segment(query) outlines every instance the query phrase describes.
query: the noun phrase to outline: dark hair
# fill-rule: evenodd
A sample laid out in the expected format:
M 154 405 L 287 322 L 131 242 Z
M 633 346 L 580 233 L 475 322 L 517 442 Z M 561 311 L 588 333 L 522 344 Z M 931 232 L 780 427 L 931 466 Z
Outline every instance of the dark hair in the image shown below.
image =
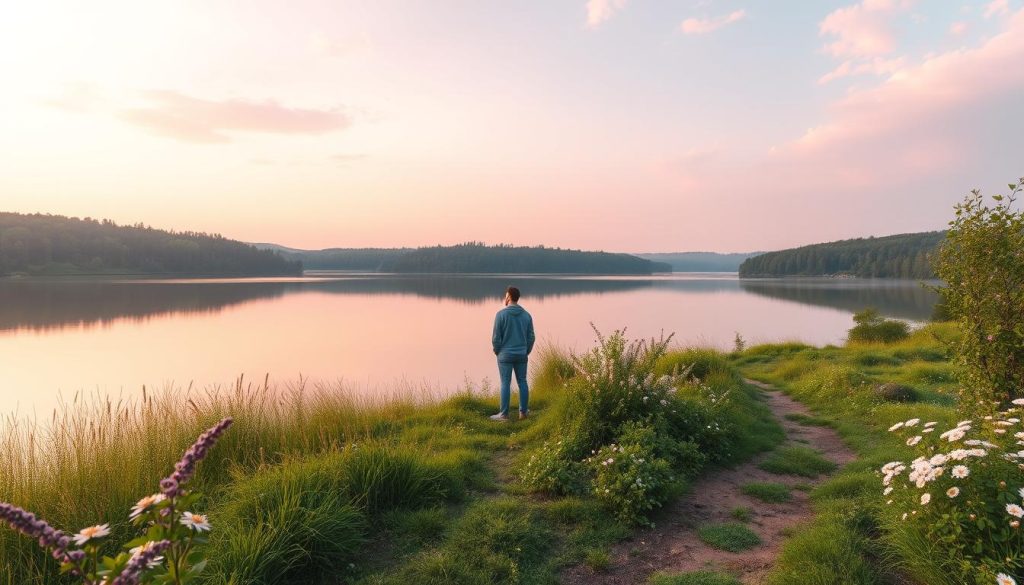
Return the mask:
M 521 295 L 519 289 L 513 286 L 509 286 L 506 290 L 506 292 L 510 297 L 513 302 L 518 302 Z

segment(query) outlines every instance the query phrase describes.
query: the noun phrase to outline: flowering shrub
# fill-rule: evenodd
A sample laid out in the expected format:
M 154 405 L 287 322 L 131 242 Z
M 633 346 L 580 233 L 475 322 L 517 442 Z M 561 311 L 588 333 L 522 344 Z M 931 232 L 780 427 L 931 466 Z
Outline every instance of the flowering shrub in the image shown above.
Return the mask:
M 1024 576 L 1024 534 L 1020 528 L 1024 516 L 1024 433 L 1019 416 L 1024 399 L 1017 399 L 1009 409 L 977 420 L 964 420 L 948 430 L 940 431 L 935 422 L 922 422 L 915 418 L 894 424 L 889 430 L 906 436 L 905 443 L 919 455 L 910 462 L 894 461 L 885 464 L 881 469 L 884 498 L 893 511 L 892 520 L 899 523 L 910 523 L 909 529 L 921 531 L 928 541 L 941 548 L 950 562 L 950 569 L 959 572 L 959 582 L 1014 584 Z
M 660 376 L 655 375 L 657 362 L 666 352 L 671 336 L 657 340 L 627 342 L 623 330 L 606 337 L 598 333 L 598 347 L 580 356 L 571 356 L 577 376 L 567 382 L 565 400 L 558 415 L 559 441 L 546 443 L 531 454 L 520 470 L 521 481 L 530 489 L 559 494 L 593 494 L 609 506 L 620 519 L 630 523 L 645 523 L 646 514 L 664 503 L 675 491 L 685 475 L 695 475 L 710 459 L 709 454 L 724 443 L 731 429 L 718 419 L 727 397 L 690 378 L 688 369 Z
M 160 481 L 160 491 L 139 500 L 128 514 L 130 524 L 145 530 L 144 535 L 127 543 L 124 551 L 114 557 L 99 555 L 102 540 L 110 534 L 109 524 L 86 527 L 73 536 L 56 529 L 30 512 L 8 503 L 0 503 L 0 516 L 10 527 L 39 542 L 61 565 L 62 572 L 81 578 L 83 585 L 136 585 L 147 583 L 183 585 L 196 579 L 206 565 L 205 556 L 195 547 L 206 543 L 205 533 L 212 528 L 207 516 L 189 511 L 202 496 L 188 491 L 182 487 L 194 476 L 196 464 L 200 462 L 232 423 L 232 418 L 226 418 L 203 433 L 184 454 L 172 474 Z
M 650 427 L 634 426 L 621 438 L 622 444 L 613 444 L 603 447 L 585 462 L 594 475 L 593 492 L 597 499 L 614 511 L 619 519 L 628 524 L 646 524 L 646 515 L 667 500 L 675 490 L 676 484 L 669 461 L 656 455 L 654 445 L 656 441 L 655 432 Z

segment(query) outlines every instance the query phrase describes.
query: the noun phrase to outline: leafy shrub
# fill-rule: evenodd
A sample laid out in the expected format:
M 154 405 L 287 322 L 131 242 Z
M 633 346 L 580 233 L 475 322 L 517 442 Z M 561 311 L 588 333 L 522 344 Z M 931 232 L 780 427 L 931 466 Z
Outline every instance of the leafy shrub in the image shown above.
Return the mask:
M 669 338 L 628 342 L 621 330 L 606 337 L 597 332 L 598 346 L 584 354 L 571 356 L 577 375 L 566 383 L 564 401 L 553 411 L 559 440 L 550 441 L 526 456 L 518 474 L 528 489 L 557 494 L 593 494 L 624 522 L 645 524 L 648 514 L 677 492 L 685 477 L 697 474 L 708 462 L 725 453 L 735 432 L 723 414 L 729 407 L 729 389 L 717 390 L 720 385 L 734 384 L 735 378 L 723 356 L 709 350 L 676 352 L 666 359 Z M 707 384 L 688 377 L 691 367 L 682 363 L 680 355 L 701 361 Z
M 889 402 L 916 402 L 919 398 L 918 392 L 912 387 L 900 384 L 890 382 L 876 385 L 874 388 L 875 395 L 882 400 Z
M 848 331 L 848 341 L 853 342 L 864 342 L 871 343 L 875 342 L 890 343 L 904 339 L 909 335 L 909 327 L 907 323 L 902 321 L 886 319 L 880 315 L 876 309 L 868 308 L 852 316 L 856 325 Z
M 939 434 L 936 422 L 922 423 L 916 418 L 894 424 L 889 431 L 907 435 L 906 443 L 918 456 L 910 462 L 892 461 L 881 467 L 883 494 L 890 512 L 887 519 L 896 538 L 915 539 L 928 542 L 938 549 L 946 569 L 961 583 L 994 583 L 999 573 L 1024 581 L 1024 534 L 1020 528 L 1024 516 L 1024 478 L 1021 473 L 1024 450 L 1019 449 L 1024 437 L 1019 418 L 1024 399 L 1016 399 L 1010 408 L 977 421 L 965 420 Z
M 980 192 L 974 191 L 955 207 L 955 215 L 939 254 L 937 273 L 946 284 L 940 291 L 944 305 L 960 326 L 962 334 L 954 346 L 966 395 L 963 402 L 973 408 L 988 408 L 992 401 L 1005 403 L 1012 399 L 1024 396 L 1024 252 L 1024 212 L 1012 209 L 1015 198 L 1024 188 L 1024 177 L 1019 183 L 1009 185 L 1011 193 L 1008 197 L 995 196 L 992 208 L 985 204 Z
M 671 495 L 678 493 L 678 487 L 669 462 L 656 456 L 654 446 L 655 432 L 647 427 L 633 426 L 621 438 L 621 444 L 603 447 L 592 457 L 587 460 L 593 474 L 593 492 L 596 498 L 612 509 L 620 520 L 628 524 L 644 524 L 649 513 L 669 499 Z

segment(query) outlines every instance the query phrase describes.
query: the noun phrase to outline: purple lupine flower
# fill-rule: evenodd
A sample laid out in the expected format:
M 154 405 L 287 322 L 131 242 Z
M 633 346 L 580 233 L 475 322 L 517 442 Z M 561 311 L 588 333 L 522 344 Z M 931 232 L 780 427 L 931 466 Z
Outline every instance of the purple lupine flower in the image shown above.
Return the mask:
M 42 519 L 37 518 L 34 514 L 14 505 L 4 502 L 0 502 L 0 518 L 4 521 L 13 529 L 29 537 L 37 540 L 40 547 L 50 550 L 54 560 L 76 564 L 84 558 L 85 554 L 80 550 L 67 550 L 71 543 L 71 538 L 62 531 L 55 529 Z
M 167 540 L 156 541 L 145 546 L 129 560 L 127 564 L 119 576 L 112 581 L 110 585 L 138 585 L 141 581 L 141 574 L 162 555 L 164 551 L 171 547 L 171 542 Z
M 200 435 L 194 444 L 186 450 L 180 461 L 175 464 L 175 471 L 168 477 L 161 481 L 160 486 L 164 495 L 171 498 L 181 495 L 181 486 L 187 482 L 193 475 L 195 471 L 195 465 L 204 458 L 220 437 L 231 425 L 233 421 L 232 417 L 227 417 Z

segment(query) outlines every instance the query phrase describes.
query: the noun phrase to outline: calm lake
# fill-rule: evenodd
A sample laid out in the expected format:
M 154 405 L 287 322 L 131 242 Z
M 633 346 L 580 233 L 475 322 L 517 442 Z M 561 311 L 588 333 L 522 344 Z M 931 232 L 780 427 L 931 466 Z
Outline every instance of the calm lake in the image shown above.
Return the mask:
M 627 326 L 629 337 L 650 337 L 674 332 L 677 345 L 699 344 L 731 349 L 736 331 L 750 343 L 798 339 L 816 345 L 842 342 L 854 311 L 872 305 L 888 316 L 915 321 L 927 321 L 937 296 L 915 281 L 814 279 L 740 280 L 733 274 L 680 274 L 650 277 L 442 276 L 319 274 L 289 279 L 118 280 L 110 279 L 0 279 L 0 412 L 45 418 L 60 399 L 70 402 L 76 394 L 133 397 L 146 388 L 231 386 L 239 376 L 284 384 L 305 378 L 312 382 L 343 382 L 355 392 L 372 393 L 423 389 L 439 394 L 495 380 L 496 369 L 490 347 L 491 324 L 507 285 L 514 284 L 524 292 L 521 303 L 534 317 L 539 345 L 548 344 L 583 351 L 593 344 L 592 321 L 603 333 Z

